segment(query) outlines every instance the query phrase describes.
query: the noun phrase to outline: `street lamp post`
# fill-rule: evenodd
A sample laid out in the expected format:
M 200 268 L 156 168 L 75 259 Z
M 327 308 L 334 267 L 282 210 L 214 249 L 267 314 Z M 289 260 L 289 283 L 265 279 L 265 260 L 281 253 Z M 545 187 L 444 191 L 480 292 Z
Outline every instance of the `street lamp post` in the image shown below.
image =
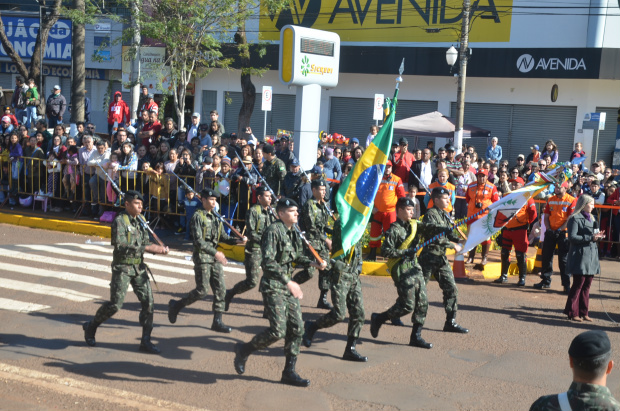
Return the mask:
M 463 0 L 463 6 L 462 23 L 460 49 L 458 52 L 459 56 L 460 68 L 458 75 L 458 84 L 456 110 L 456 120 L 454 138 L 454 143 L 457 154 L 462 152 L 463 142 L 463 134 L 464 112 L 465 97 L 466 75 L 467 63 L 469 51 L 468 46 L 469 18 L 470 12 L 470 0 Z M 447 63 L 452 67 L 456 61 L 457 50 L 452 46 L 446 51 L 446 57 Z

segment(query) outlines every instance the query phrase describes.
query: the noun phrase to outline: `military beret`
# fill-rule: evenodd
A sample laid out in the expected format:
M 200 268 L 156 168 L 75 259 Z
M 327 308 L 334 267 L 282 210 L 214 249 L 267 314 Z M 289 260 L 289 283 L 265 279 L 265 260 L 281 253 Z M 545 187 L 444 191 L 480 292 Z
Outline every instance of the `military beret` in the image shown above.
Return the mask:
M 434 187 L 431 193 L 432 198 L 433 197 L 434 197 L 445 194 L 450 194 L 449 190 L 443 187 Z
M 316 179 L 318 180 L 313 180 L 311 183 L 311 188 L 326 187 L 328 187 L 327 186 L 326 182 L 322 179 Z
M 256 194 L 259 195 L 263 195 L 267 192 L 270 192 L 268 188 L 265 186 L 260 186 L 256 188 Z
M 570 357 L 577 358 L 583 358 L 596 357 L 608 353 L 611 349 L 610 341 L 607 334 L 601 330 L 590 330 L 582 333 L 575 337 L 571 343 L 568 352 Z
M 278 199 L 277 207 L 286 209 L 294 207 L 298 207 L 298 204 L 293 200 L 289 198 L 283 198 L 279 200 Z
M 202 198 L 217 197 L 215 198 L 219 197 L 219 196 L 215 190 L 208 188 L 204 188 L 200 193 Z
M 407 197 L 402 197 L 397 200 L 396 208 L 414 207 L 415 206 L 413 200 Z
M 141 200 L 139 201 L 144 201 L 143 197 L 141 193 L 135 190 L 128 190 L 125 194 L 125 201 L 132 201 L 136 199 Z
M 274 147 L 272 145 L 268 144 L 266 144 L 263 148 L 263 153 L 268 154 L 274 154 Z

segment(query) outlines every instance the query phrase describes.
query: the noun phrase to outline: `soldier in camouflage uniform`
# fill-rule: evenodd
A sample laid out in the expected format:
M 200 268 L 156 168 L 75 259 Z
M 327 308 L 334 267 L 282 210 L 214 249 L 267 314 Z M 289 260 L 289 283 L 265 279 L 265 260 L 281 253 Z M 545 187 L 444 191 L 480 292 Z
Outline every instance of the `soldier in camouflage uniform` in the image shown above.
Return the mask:
M 300 226 L 305 232 L 307 238 L 323 260 L 329 261 L 331 245 L 331 240 L 327 238 L 327 233 L 331 234 L 331 230 L 328 226 L 329 219 L 331 218 L 327 207 L 327 203 L 324 201 L 327 184 L 323 179 L 313 180 L 311 184 L 313 197 L 302 206 Z M 330 310 L 333 308 L 326 298 L 330 287 L 328 273 L 326 269 L 319 272 L 319 284 L 320 296 L 316 307 Z M 296 274 L 292 281 L 302 284 L 312 278 L 315 270 L 312 268 L 308 268 Z M 309 258 L 311 256 L 310 252 L 306 251 Z
M 426 291 L 426 285 L 422 273 L 422 269 L 418 263 L 414 248 L 423 241 L 423 231 L 424 225 L 413 220 L 413 215 L 415 206 L 412 200 L 406 196 L 398 199 L 396 206 L 397 221 L 392 224 L 385 234 L 382 246 L 382 255 L 391 259 L 396 258 L 400 259 L 390 270 L 395 285 L 398 293 L 398 298 L 393 306 L 383 313 L 372 313 L 371 318 L 371 335 L 377 339 L 380 327 L 388 320 L 399 318 L 412 312 L 413 329 L 410 338 L 409 345 L 428 349 L 432 348 L 432 344 L 426 342 L 421 336 L 421 331 L 424 324 L 428 308 L 428 303 Z M 405 241 L 410 243 L 404 247 Z M 413 231 L 414 227 L 416 231 L 414 235 Z
M 139 319 L 143 328 L 142 337 L 139 349 L 144 352 L 156 354 L 161 352 L 151 341 L 151 332 L 153 328 L 153 316 L 154 310 L 153 297 L 146 266 L 143 261 L 144 251 L 156 254 L 168 254 L 168 248 L 153 244 L 150 244 L 148 232 L 139 220 L 138 215 L 142 212 L 143 198 L 141 194 L 136 191 L 130 190 L 124 195 L 125 211 L 121 212 L 113 221 L 111 243 L 114 247 L 112 266 L 112 275 L 110 293 L 110 301 L 105 303 L 98 309 L 94 319 L 83 324 L 84 335 L 86 343 L 90 346 L 96 346 L 95 334 L 98 326 L 111 317 L 122 307 L 129 283 L 131 285 L 142 306 Z
M 222 222 L 213 212 L 217 202 L 217 193 L 211 189 L 202 189 L 201 194 L 201 199 L 204 209 L 196 211 L 190 222 L 190 227 L 194 243 L 193 259 L 194 265 L 196 288 L 185 297 L 180 300 L 171 299 L 169 303 L 168 316 L 170 322 L 175 324 L 179 311 L 184 307 L 190 305 L 206 296 L 210 284 L 213 289 L 214 298 L 213 303 L 214 316 L 211 330 L 224 333 L 231 333 L 231 328 L 225 325 L 222 320 L 222 314 L 225 308 L 225 298 L 226 290 L 222 265 L 227 263 L 225 255 L 217 249 L 219 242 L 230 244 L 239 244 L 238 240 L 227 235 Z
M 262 236 L 265 231 L 276 219 L 270 210 L 271 198 L 271 193 L 266 187 L 261 186 L 256 189 L 258 203 L 251 207 L 246 216 L 246 228 L 248 239 L 245 249 L 245 261 L 246 279 L 239 282 L 231 289 L 226 292 L 225 301 L 225 311 L 228 311 L 230 303 L 235 295 L 244 293 L 254 288 L 258 283 L 261 263 L 262 259 L 261 240 Z
M 609 338 L 605 332 L 601 330 L 585 331 L 574 338 L 568 350 L 570 366 L 573 374 L 573 381 L 567 391 L 560 394 L 543 396 L 537 399 L 530 407 L 530 411 L 564 411 L 569 410 L 608 411 L 620 411 L 620 402 L 613 397 L 610 391 L 606 386 L 607 378 L 613 367 L 614 363 L 611 359 L 611 346 Z
M 435 187 L 431 194 L 434 206 L 426 212 L 422 221 L 426 224 L 425 234 L 426 240 L 446 231 L 447 235 L 425 247 L 420 255 L 419 260 L 423 270 L 424 278 L 427 284 L 432 274 L 436 278 L 443 293 L 443 302 L 446 313 L 446 320 L 443 330 L 448 332 L 463 333 L 468 333 L 468 329 L 462 327 L 456 323 L 457 303 L 458 292 L 451 267 L 446 256 L 446 248 L 455 248 L 458 253 L 461 247 L 457 243 L 460 238 L 451 231 L 453 223 L 449 215 L 445 210 L 450 202 L 450 192 L 442 187 Z
M 263 165 L 262 174 L 264 178 L 277 197 L 284 196 L 285 189 L 284 184 L 284 179 L 287 173 L 286 167 L 283 161 L 276 157 L 274 147 L 268 144 L 263 147 L 263 152 L 265 160 L 266 160 Z M 273 199 L 274 201 L 278 199 Z
M 363 362 L 368 361 L 367 357 L 360 355 L 356 350 L 356 343 L 365 320 L 365 316 L 361 283 L 359 277 L 362 270 L 362 249 L 361 242 L 357 242 L 343 259 L 335 262 L 329 272 L 331 279 L 331 294 L 334 307 L 331 311 L 315 321 L 305 321 L 305 330 L 302 341 L 306 347 L 310 347 L 316 330 L 330 327 L 344 320 L 347 308 L 349 313 L 348 336 L 346 348 L 342 358 L 345 360 Z M 342 249 L 341 220 L 337 220 L 335 225 L 332 243 L 336 249 Z
M 263 275 L 261 279 L 259 290 L 263 295 L 270 326 L 247 343 L 236 343 L 234 365 L 238 374 L 244 374 L 247 359 L 254 351 L 266 348 L 280 339 L 285 338 L 284 348 L 286 356 L 286 365 L 280 382 L 291 385 L 305 387 L 311 384 L 309 380 L 301 378 L 295 371 L 296 360 L 299 353 L 303 332 L 303 322 L 299 299 L 304 296 L 299 285 L 290 279 L 293 271 L 293 263 L 303 266 L 312 265 L 323 270 L 326 266 L 325 262 L 320 266 L 308 258 L 303 251 L 302 240 L 294 228 L 298 218 L 297 205 L 293 200 L 285 198 L 278 201 L 276 210 L 279 220 L 270 225 L 264 233 L 261 241 L 262 249 L 264 254 L 262 263 Z

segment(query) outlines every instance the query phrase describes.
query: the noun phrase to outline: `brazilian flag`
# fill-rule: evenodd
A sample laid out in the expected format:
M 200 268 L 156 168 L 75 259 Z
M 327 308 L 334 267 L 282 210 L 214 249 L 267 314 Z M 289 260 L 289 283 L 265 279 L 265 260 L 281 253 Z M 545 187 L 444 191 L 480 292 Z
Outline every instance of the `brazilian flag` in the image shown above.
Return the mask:
M 333 250 L 332 257 L 336 259 L 344 257 L 349 251 L 362 237 L 369 221 L 378 189 L 384 173 L 385 167 L 391 148 L 393 136 L 393 127 L 398 91 L 397 88 L 393 99 L 386 98 L 384 105 L 385 117 L 383 126 L 341 185 L 336 195 L 335 201 L 340 215 L 342 232 L 342 250 Z

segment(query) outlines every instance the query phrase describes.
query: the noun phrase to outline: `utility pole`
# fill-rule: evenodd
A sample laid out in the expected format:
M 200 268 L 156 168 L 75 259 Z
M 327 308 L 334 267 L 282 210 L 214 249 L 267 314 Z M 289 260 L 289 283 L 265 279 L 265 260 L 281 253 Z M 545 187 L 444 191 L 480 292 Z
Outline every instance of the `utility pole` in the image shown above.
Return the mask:
M 139 23 L 139 5 L 137 0 L 131 0 L 132 16 L 131 25 L 133 33 L 131 49 L 134 54 L 131 65 L 131 80 L 132 84 L 131 93 L 131 119 L 133 120 L 137 118 L 137 113 L 140 95 L 140 49 L 141 39 Z
M 462 152 L 463 144 L 463 134 L 464 114 L 465 98 L 466 78 L 467 62 L 469 55 L 468 43 L 469 19 L 471 8 L 470 0 L 464 0 L 463 5 L 461 39 L 459 54 L 460 72 L 459 70 L 457 97 L 456 110 L 456 121 L 454 139 L 457 154 Z
M 71 122 L 74 123 L 85 120 L 85 109 L 84 105 L 85 97 L 85 24 L 76 24 L 75 21 L 73 25 L 72 46 L 72 70 L 71 105 L 72 109 L 71 114 Z M 74 8 L 85 14 L 85 0 L 74 0 Z

